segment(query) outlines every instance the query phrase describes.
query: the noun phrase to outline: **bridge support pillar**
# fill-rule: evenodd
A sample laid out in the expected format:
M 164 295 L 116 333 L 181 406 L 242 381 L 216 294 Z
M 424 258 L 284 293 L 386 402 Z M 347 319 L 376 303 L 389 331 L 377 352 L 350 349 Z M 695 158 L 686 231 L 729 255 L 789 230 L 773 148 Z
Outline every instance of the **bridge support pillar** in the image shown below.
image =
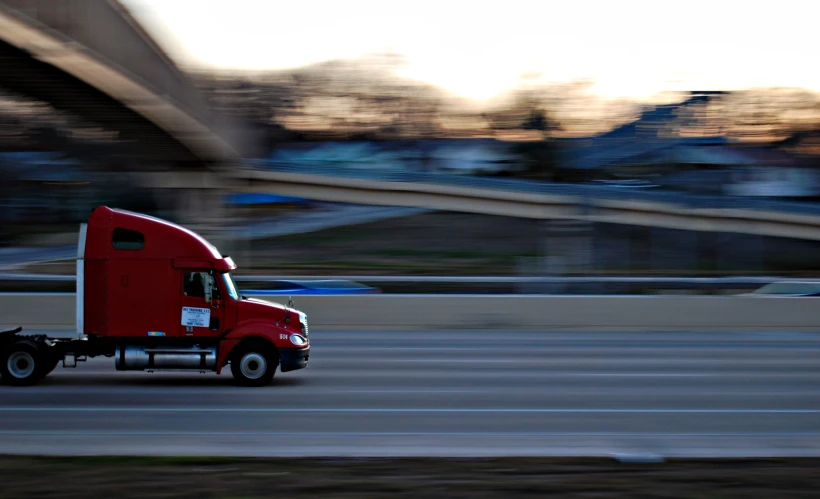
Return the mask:
M 572 220 L 543 220 L 542 225 L 542 238 L 544 246 L 542 252 L 542 275 L 549 277 L 584 274 L 590 271 L 595 262 L 594 251 L 594 224 L 586 221 Z M 550 283 L 544 286 L 543 291 L 549 293 L 556 293 L 565 292 L 566 285 Z

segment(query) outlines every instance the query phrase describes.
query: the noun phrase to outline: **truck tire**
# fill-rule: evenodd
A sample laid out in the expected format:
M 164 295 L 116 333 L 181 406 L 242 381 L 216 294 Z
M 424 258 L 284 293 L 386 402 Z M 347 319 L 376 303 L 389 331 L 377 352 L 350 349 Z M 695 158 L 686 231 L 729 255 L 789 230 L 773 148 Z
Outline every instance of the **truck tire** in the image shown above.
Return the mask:
M 49 368 L 46 357 L 35 344 L 27 341 L 20 341 L 7 346 L 0 356 L 0 374 L 4 383 L 15 386 L 31 386 L 40 381 L 45 374 L 45 370 Z
M 278 364 L 278 356 L 274 347 L 263 342 L 255 341 L 238 345 L 236 350 L 231 357 L 231 371 L 236 383 L 242 386 L 259 387 L 269 385 L 273 378 Z

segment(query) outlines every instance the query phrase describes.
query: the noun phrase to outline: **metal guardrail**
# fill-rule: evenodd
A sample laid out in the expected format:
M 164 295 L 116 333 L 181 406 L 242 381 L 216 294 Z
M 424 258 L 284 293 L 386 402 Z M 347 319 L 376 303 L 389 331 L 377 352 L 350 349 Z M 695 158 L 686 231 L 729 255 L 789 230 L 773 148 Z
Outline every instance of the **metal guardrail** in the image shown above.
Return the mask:
M 820 203 L 807 203 L 735 196 L 703 195 L 653 189 L 652 190 L 584 184 L 571 184 L 515 179 L 479 177 L 465 174 L 419 172 L 396 168 L 389 169 L 370 167 L 355 168 L 343 163 L 331 165 L 316 165 L 294 164 L 263 160 L 250 160 L 245 164 L 259 170 L 270 170 L 285 173 L 290 173 L 393 182 L 404 182 L 442 184 L 483 189 L 572 196 L 583 198 L 590 203 L 595 199 L 609 199 L 667 203 L 692 208 L 748 209 L 766 211 L 797 213 L 809 215 L 820 215 Z
M 770 276 L 702 277 L 647 277 L 576 276 L 534 276 L 530 277 L 522 276 L 286 276 L 266 275 L 254 276 L 244 275 L 234 277 L 237 282 L 307 281 L 342 280 L 375 283 L 496 283 L 506 284 L 543 283 L 589 283 L 612 284 L 667 284 L 690 285 L 753 285 L 764 284 L 776 281 L 801 282 L 813 280 L 804 278 L 790 278 Z M 0 281 L 32 281 L 75 282 L 76 277 L 71 275 L 18 273 L 0 273 Z
M 734 277 L 622 277 L 600 276 L 545 276 L 541 277 L 511 276 L 313 276 L 309 277 L 283 276 L 236 276 L 235 280 L 239 282 L 260 282 L 284 280 L 299 280 L 303 281 L 322 280 L 346 280 L 373 283 L 487 283 L 513 284 L 536 283 L 600 283 L 623 284 L 698 284 L 709 285 L 732 284 L 764 284 L 776 281 L 788 281 L 799 282 L 808 280 L 799 278 L 757 277 L 752 276 Z

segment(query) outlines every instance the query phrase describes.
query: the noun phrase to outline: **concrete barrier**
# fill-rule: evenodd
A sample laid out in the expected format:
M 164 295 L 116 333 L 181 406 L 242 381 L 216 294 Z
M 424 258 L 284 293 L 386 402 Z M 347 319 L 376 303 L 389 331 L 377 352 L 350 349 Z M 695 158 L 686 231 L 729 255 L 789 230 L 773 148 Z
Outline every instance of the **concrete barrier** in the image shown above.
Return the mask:
M 582 330 L 587 331 L 820 331 L 820 300 L 809 298 L 785 298 L 689 296 L 545 296 L 388 295 L 352 296 L 303 296 L 295 298 L 296 306 L 308 314 L 311 332 L 338 330 L 422 330 L 469 329 L 556 331 Z M 29 329 L 72 329 L 75 323 L 74 294 L 32 294 L 0 293 L 0 328 L 23 326 Z M 257 297 L 283 303 L 282 297 Z

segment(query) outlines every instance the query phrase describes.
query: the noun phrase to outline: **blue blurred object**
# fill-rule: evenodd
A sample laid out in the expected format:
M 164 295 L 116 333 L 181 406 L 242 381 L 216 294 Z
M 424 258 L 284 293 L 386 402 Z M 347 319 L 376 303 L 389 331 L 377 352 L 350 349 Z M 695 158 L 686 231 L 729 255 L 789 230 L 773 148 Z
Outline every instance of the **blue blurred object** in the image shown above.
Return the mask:
M 260 193 L 236 193 L 227 196 L 226 200 L 228 204 L 235 205 L 241 205 L 245 206 L 254 205 L 275 204 L 296 203 L 305 203 L 309 201 L 303 198 L 279 195 Z
M 363 294 L 380 293 L 379 289 L 352 281 L 342 280 L 282 280 L 278 281 L 269 281 L 265 283 L 266 289 L 241 289 L 243 295 L 333 295 L 356 294 Z
M 745 294 L 745 296 L 771 296 L 794 297 L 815 297 L 820 296 L 820 282 L 809 282 L 779 281 L 767 284 L 756 290 L 751 293 Z

